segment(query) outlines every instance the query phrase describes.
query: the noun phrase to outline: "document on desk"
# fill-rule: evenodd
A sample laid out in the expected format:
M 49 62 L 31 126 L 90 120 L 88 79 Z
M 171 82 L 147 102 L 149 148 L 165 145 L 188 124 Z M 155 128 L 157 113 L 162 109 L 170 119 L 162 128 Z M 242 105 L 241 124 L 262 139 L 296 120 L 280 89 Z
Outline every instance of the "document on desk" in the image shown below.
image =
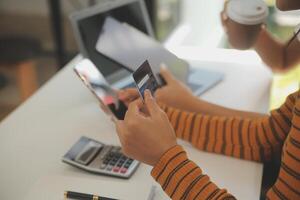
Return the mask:
M 105 20 L 101 33 L 99 35 L 98 40 L 96 44 L 96 50 L 102 54 L 120 63 L 133 71 L 135 71 L 146 59 L 152 67 L 154 72 L 154 74 L 158 74 L 162 63 L 166 64 L 171 72 L 180 80 L 184 82 L 186 81 L 189 70 L 189 66 L 187 62 L 180 59 L 176 56 L 163 47 L 160 43 L 156 41 L 144 33 L 125 23 L 122 23 L 108 16 Z
M 148 200 L 168 200 L 170 199 L 167 195 L 162 189 L 161 187 L 157 185 L 153 185 L 151 189 L 150 193 L 147 199 Z
M 44 177 L 43 177 L 36 182 L 27 194 L 25 200 L 64 200 L 64 191 L 75 191 L 85 193 L 96 194 L 112 198 L 124 200 L 165 200 L 169 199 L 164 193 L 160 187 L 156 186 L 154 192 L 150 185 L 136 182 L 137 183 L 132 182 L 129 180 L 121 180 L 107 177 L 95 176 L 97 178 L 78 178 L 66 176 L 58 175 L 49 175 Z M 136 193 L 137 188 L 140 192 Z M 153 198 L 148 198 L 153 195 Z

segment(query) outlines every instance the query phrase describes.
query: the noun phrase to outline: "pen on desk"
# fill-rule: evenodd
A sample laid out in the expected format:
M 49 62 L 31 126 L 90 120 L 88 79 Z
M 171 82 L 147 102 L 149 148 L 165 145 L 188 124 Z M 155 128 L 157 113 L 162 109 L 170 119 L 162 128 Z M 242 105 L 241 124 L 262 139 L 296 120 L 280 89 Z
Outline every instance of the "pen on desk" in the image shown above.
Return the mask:
M 84 200 L 118 200 L 116 199 L 108 198 L 106 197 L 102 197 L 97 195 L 81 193 L 77 192 L 69 191 L 65 191 L 64 196 L 65 199 L 71 198 L 69 199 Z

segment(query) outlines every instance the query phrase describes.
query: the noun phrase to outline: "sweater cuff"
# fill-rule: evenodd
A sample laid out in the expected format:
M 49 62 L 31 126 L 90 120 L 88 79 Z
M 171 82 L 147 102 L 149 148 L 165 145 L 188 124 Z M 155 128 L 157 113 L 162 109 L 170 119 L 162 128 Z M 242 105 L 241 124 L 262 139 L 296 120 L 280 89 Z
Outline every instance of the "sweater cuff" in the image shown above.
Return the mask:
M 160 176 L 165 172 L 163 171 L 169 171 L 168 168 L 174 168 L 171 166 L 176 165 L 176 163 L 187 159 L 187 155 L 183 148 L 179 145 L 176 145 L 165 152 L 153 168 L 151 172 L 151 176 L 156 180 L 158 180 Z

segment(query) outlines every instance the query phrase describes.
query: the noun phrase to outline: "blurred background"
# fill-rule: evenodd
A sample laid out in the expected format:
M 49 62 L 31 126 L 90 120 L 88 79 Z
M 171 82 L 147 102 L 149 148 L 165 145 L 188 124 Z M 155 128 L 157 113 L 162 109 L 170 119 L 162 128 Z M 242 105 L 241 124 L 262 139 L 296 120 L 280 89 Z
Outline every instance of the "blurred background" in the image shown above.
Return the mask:
M 0 0 L 0 7 L 0 120 L 7 116 L 10 112 L 31 95 L 57 72 L 78 53 L 68 16 L 73 12 L 93 5 L 105 0 L 30 0 L 24 1 L 20 0 Z M 162 42 L 167 41 L 173 45 L 209 47 L 210 48 L 230 48 L 228 44 L 220 23 L 219 14 L 223 7 L 224 0 L 146 0 L 147 8 L 150 15 L 157 39 Z M 270 15 L 267 23 L 268 29 L 272 31 L 274 35 L 284 41 L 290 38 L 293 34 L 294 27 L 299 23 L 299 11 L 283 13 L 274 8 L 274 0 L 267 0 L 270 11 Z M 285 74 L 274 74 L 274 79 L 272 89 L 272 95 L 270 105 L 270 109 L 278 107 L 289 93 L 296 90 L 299 86 L 300 76 L 300 65 L 293 70 Z M 169 36 L 176 34 L 176 40 L 172 41 L 168 40 Z

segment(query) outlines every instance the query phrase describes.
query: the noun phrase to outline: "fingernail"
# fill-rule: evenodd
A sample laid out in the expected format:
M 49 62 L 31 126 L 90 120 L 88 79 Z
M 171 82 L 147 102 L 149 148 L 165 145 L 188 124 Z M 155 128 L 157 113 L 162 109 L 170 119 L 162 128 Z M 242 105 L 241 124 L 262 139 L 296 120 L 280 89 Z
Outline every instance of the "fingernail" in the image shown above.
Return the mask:
M 167 67 L 165 63 L 161 63 L 160 66 L 160 67 L 162 70 L 166 70 L 167 68 Z
M 144 95 L 149 98 L 153 98 L 152 97 L 151 93 L 149 89 L 146 89 Z

